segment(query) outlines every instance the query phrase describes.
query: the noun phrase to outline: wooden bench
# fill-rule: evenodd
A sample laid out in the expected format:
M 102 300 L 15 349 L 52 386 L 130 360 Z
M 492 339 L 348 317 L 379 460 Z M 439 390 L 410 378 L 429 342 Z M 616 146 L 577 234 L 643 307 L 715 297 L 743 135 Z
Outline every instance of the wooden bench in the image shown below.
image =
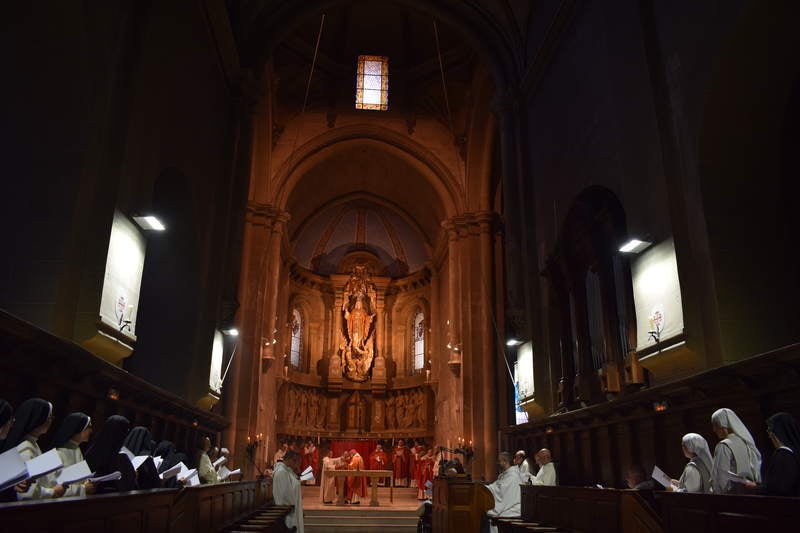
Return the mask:
M 433 531 L 437 533 L 480 533 L 481 522 L 487 511 L 494 507 L 494 499 L 489 490 L 484 485 L 470 481 L 464 475 L 434 479 L 434 492 L 432 517 L 433 521 Z
M 216 484 L 178 489 L 161 489 L 42 501 L 17 502 L 0 505 L 0 530 L 18 533 L 63 533 L 67 532 L 86 533 L 186 533 L 191 532 L 214 533 L 265 507 L 271 500 L 271 485 L 268 480 Z
M 626 533 L 663 533 L 663 528 L 660 518 L 652 508 L 644 499 L 639 491 L 558 486 L 554 487 L 521 485 L 521 519 L 537 526 L 522 526 L 518 524 L 504 525 L 504 531 L 536 531 L 536 528 L 555 527 L 559 531 L 579 531 L 585 533 L 621 532 Z
M 656 493 L 655 498 L 662 517 L 665 531 L 679 533 L 725 533 L 781 531 L 796 531 L 800 522 L 800 498 L 792 498 L 742 495 L 725 495 L 674 493 Z

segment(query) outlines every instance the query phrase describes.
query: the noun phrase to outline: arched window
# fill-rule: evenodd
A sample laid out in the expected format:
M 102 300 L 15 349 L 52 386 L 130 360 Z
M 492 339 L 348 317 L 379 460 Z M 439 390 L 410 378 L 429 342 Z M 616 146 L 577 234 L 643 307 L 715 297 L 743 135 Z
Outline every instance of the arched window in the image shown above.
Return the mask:
M 299 369 L 301 368 L 301 361 L 302 343 L 303 329 L 304 325 L 302 316 L 299 310 L 296 308 L 292 310 L 291 333 L 290 363 L 292 367 Z
M 423 370 L 425 366 L 425 316 L 422 310 L 417 309 L 414 317 L 413 326 L 413 369 L 415 373 Z

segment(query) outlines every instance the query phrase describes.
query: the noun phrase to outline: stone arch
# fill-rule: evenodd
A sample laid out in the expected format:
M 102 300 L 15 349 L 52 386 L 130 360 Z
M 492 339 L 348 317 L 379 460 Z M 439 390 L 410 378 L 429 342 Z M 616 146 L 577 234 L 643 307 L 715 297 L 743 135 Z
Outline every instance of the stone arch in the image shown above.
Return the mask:
M 437 193 L 447 218 L 464 210 L 463 199 L 463 187 L 450 169 L 425 147 L 403 135 L 378 126 L 363 124 L 343 127 L 324 133 L 299 146 L 277 171 L 275 179 L 277 185 L 276 204 L 285 210 L 291 192 L 306 172 L 339 150 L 358 145 L 370 145 L 388 153 L 410 164 L 427 180 Z

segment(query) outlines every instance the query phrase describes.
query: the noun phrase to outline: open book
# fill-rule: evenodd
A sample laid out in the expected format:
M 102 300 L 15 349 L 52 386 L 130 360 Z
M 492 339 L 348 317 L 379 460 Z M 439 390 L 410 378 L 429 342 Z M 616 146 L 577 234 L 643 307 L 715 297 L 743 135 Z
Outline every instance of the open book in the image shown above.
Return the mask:
M 227 468 L 225 465 L 220 467 L 219 473 L 219 480 L 224 481 L 228 479 L 233 476 L 240 475 L 241 473 L 241 469 L 236 469 L 232 471 Z
M 184 469 L 185 467 L 182 462 L 177 464 L 162 472 L 159 477 L 163 480 L 166 480 L 176 476 L 181 472 L 183 466 Z
M 223 456 L 214 461 L 212 466 L 215 470 L 226 463 L 228 459 L 226 459 L 228 458 Z
M 0 455 L 0 489 L 4 490 L 21 482 L 28 480 L 34 480 L 57 470 L 63 468 L 63 463 L 55 448 L 27 461 L 23 460 L 16 448 L 13 448 Z
M 300 475 L 300 480 L 303 481 L 314 481 L 315 479 L 313 472 L 312 466 L 308 466 Z
M 57 481 L 59 484 L 66 485 L 77 483 L 85 480 L 91 478 L 93 474 L 85 460 L 62 469 L 62 470 L 57 477 Z
M 25 462 L 20 455 L 16 448 L 11 448 L 0 455 L 0 491 L 16 485 L 24 481 L 28 478 L 28 471 Z

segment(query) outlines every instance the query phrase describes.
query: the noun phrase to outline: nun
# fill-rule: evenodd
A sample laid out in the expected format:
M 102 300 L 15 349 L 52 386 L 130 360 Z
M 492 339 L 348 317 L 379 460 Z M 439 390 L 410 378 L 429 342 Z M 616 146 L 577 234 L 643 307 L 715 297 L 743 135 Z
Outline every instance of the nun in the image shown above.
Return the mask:
M 15 421 L 8 434 L 3 447 L 3 452 L 16 447 L 22 459 L 27 461 L 39 456 L 42 452 L 38 444 L 38 439 L 49 430 L 53 419 L 51 403 L 40 398 L 31 398 L 20 404 L 15 414 Z M 18 500 L 43 499 L 57 498 L 64 495 L 66 489 L 63 485 L 55 483 L 54 476 L 47 475 L 29 484 L 27 491 L 18 493 Z
M 119 415 L 112 415 L 105 422 L 98 433 L 95 441 L 86 453 L 86 461 L 96 476 L 103 476 L 118 471 L 122 475 L 119 480 L 102 482 L 96 486 L 96 493 L 123 492 L 137 489 L 136 474 L 130 461 L 124 453 L 119 452 L 130 429 L 130 423 L 128 419 Z
M 91 417 L 81 412 L 76 412 L 68 415 L 62 422 L 54 436 L 52 444 L 57 451 L 65 467 L 71 466 L 84 460 L 80 445 L 88 441 L 92 430 Z M 94 493 L 94 486 L 90 483 L 77 483 L 69 486 L 65 492 L 65 496 L 83 496 Z
M 705 438 L 696 433 L 688 433 L 682 437 L 682 448 L 684 456 L 689 460 L 684 469 L 682 474 L 678 480 L 671 480 L 677 488 L 677 492 L 708 493 L 711 491 L 711 479 L 712 459 L 709 447 Z M 671 486 L 666 490 L 674 490 Z
M 726 494 L 738 491 L 732 481 L 732 477 L 729 472 L 735 474 L 734 481 L 743 478 L 757 483 L 761 483 L 761 455 L 757 448 L 750 432 L 735 413 L 726 407 L 714 412 L 711 419 L 713 431 L 721 441 L 715 447 L 711 472 L 712 484 L 712 491 L 716 494 Z
M 146 427 L 140 426 L 135 426 L 125 438 L 123 445 L 135 455 L 133 456 L 151 455 L 154 449 L 154 445 L 151 432 Z
M 771 416 L 766 422 L 768 435 L 775 449 L 766 468 L 764 484 L 760 485 L 753 482 L 747 482 L 746 486 L 750 489 L 754 489 L 761 493 L 772 496 L 800 497 L 800 425 L 789 413 L 781 412 Z

